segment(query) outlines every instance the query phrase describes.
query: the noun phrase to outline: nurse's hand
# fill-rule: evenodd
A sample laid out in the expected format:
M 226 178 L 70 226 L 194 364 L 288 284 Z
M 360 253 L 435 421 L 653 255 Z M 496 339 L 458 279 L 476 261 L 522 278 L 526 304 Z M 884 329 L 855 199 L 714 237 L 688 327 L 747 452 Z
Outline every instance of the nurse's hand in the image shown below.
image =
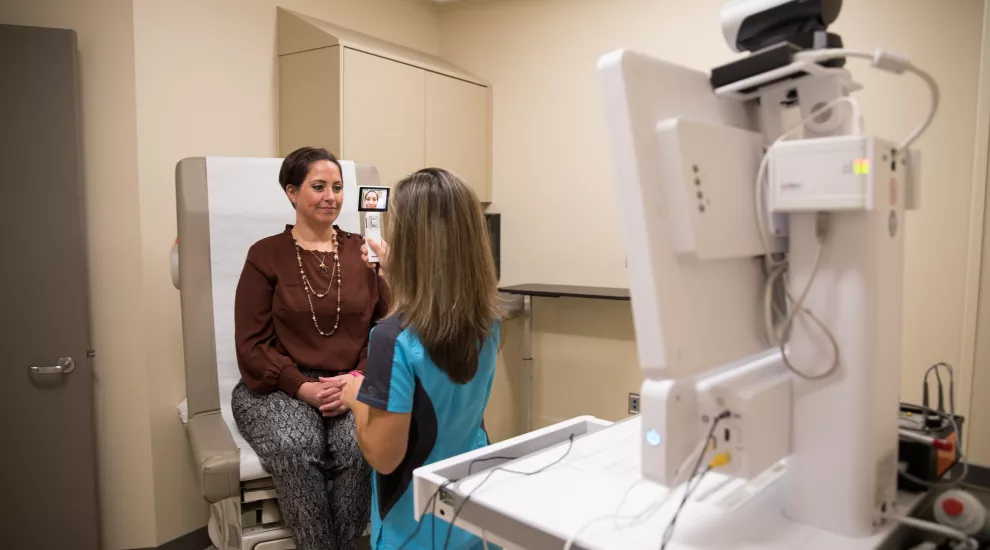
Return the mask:
M 361 387 L 364 377 L 362 376 L 351 374 L 349 379 L 343 389 L 340 400 L 347 408 L 352 408 L 356 402 L 357 395 Z
M 387 242 L 383 240 L 379 241 L 374 240 L 365 236 L 365 243 L 361 246 L 362 258 L 369 267 L 375 269 L 376 264 L 369 262 L 369 248 L 378 256 L 378 271 L 380 276 L 385 277 L 385 266 L 387 259 L 388 247 Z

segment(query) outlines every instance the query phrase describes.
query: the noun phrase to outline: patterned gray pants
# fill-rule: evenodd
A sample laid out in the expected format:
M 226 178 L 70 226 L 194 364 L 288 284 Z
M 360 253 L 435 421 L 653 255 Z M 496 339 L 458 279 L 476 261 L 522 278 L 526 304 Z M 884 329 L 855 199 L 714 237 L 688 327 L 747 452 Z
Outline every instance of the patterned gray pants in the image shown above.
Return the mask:
M 364 459 L 357 442 L 353 412 L 326 419 L 313 407 L 280 391 L 264 394 L 252 392 L 241 382 L 232 391 L 232 409 L 239 430 L 258 456 L 264 469 L 272 475 L 282 516 L 292 531 L 298 550 L 351 550 L 369 522 L 371 492 L 371 470 Z

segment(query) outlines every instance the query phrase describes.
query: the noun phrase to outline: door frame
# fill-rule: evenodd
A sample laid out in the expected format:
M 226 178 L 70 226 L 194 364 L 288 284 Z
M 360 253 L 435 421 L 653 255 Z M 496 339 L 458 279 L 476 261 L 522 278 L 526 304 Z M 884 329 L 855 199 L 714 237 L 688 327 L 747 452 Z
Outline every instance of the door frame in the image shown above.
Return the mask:
M 990 376 L 975 378 L 976 340 L 981 290 L 990 291 L 979 287 L 983 268 L 990 269 L 990 265 L 984 266 L 983 250 L 985 234 L 987 186 L 990 175 L 988 164 L 990 160 L 990 0 L 985 0 L 984 5 L 974 147 L 973 174 L 971 185 L 971 202 L 966 270 L 964 288 L 963 317 L 960 360 L 956 370 L 960 374 L 961 402 L 960 413 L 968 416 L 963 428 L 965 442 L 969 441 L 973 423 L 968 414 L 974 397 L 978 394 L 976 383 L 980 382 L 985 395 L 990 389 Z

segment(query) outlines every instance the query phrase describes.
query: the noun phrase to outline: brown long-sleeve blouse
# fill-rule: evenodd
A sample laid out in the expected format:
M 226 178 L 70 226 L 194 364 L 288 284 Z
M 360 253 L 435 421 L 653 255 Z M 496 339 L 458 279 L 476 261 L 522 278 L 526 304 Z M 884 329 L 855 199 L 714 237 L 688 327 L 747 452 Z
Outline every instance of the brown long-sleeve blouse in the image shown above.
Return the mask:
M 278 389 L 293 397 L 304 382 L 316 381 L 300 372 L 299 367 L 327 372 L 331 376 L 354 370 L 364 371 L 370 328 L 387 313 L 388 292 L 386 284 L 361 258 L 362 236 L 337 229 L 341 275 L 341 306 L 339 327 L 331 337 L 324 337 L 317 330 L 301 277 L 290 225 L 284 232 L 258 241 L 250 248 L 236 289 L 234 322 L 237 358 L 243 381 L 252 390 L 267 393 Z M 328 334 L 333 328 L 337 313 L 337 285 L 335 280 L 330 291 L 322 300 L 312 296 L 312 304 L 321 329 Z M 301 256 L 303 268 L 316 291 L 322 293 L 330 283 L 330 273 L 320 273 L 318 257 L 304 250 Z M 332 268 L 333 253 L 327 253 L 325 263 Z

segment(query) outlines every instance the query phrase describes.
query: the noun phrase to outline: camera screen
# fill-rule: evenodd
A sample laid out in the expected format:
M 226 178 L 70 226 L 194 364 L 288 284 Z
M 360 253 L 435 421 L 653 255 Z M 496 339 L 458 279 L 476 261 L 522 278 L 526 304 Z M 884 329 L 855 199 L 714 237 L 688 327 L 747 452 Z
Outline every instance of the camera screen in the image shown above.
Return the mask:
M 359 206 L 358 210 L 361 212 L 383 212 L 387 211 L 387 204 L 389 189 L 382 187 L 359 187 Z

